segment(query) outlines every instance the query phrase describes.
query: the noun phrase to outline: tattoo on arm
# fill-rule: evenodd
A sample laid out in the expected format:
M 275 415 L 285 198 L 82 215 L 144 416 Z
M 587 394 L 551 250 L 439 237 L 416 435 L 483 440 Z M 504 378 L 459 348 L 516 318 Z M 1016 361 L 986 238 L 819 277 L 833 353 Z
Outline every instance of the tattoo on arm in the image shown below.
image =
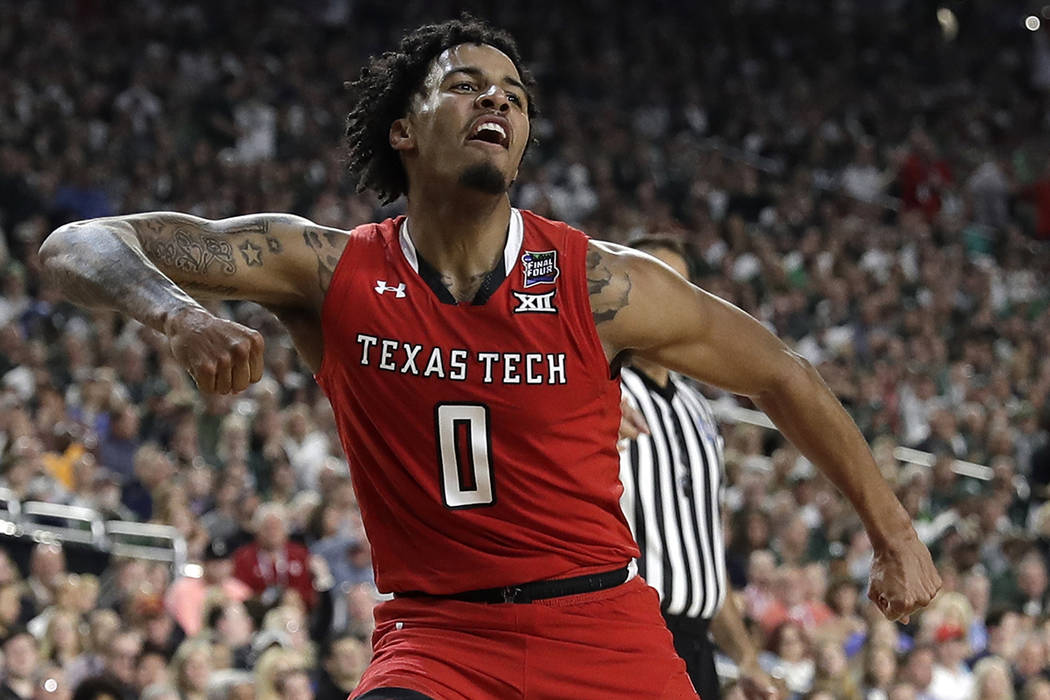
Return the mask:
M 172 231 L 177 232 L 181 231 L 191 234 L 209 234 L 217 236 L 252 235 L 266 235 L 269 231 L 270 220 L 265 218 L 259 218 L 234 225 L 214 226 L 215 222 L 203 220 L 182 214 L 166 212 L 147 219 L 132 220 L 132 224 L 142 232 L 143 227 L 152 237 L 163 238 L 170 237 Z M 278 219 L 281 217 L 270 217 L 270 219 Z
M 246 240 L 238 247 L 245 262 L 249 266 L 262 266 L 262 255 L 263 249 L 255 244 L 250 240 Z
M 334 271 L 339 261 L 342 250 L 341 244 L 345 242 L 345 238 L 335 232 L 306 227 L 303 230 L 303 237 L 306 244 L 314 253 L 318 262 L 318 281 L 322 295 L 326 294 L 331 282 Z
M 194 301 L 190 294 L 210 298 L 245 299 L 299 303 L 299 285 L 271 284 L 254 269 L 264 270 L 267 256 L 285 256 L 288 232 L 301 231 L 303 218 L 292 215 L 252 215 L 217 221 L 171 212 L 157 212 L 146 215 L 134 215 L 66 224 L 41 247 L 49 279 L 68 299 L 91 308 L 115 308 L 159 330 L 169 312 Z
M 611 270 L 603 254 L 593 249 L 588 251 L 586 262 L 588 286 L 593 317 L 597 325 L 614 319 L 619 311 L 628 303 L 632 284 L 629 276 L 625 272 Z
M 40 250 L 47 280 L 59 289 L 65 297 L 77 304 L 92 308 L 104 308 L 117 310 L 163 333 L 163 323 L 169 313 L 196 301 L 159 271 L 143 250 L 129 242 L 126 231 L 110 230 L 94 221 L 70 223 L 51 234 Z M 180 257 L 190 257 L 173 243 L 161 252 L 173 261 Z M 209 254 L 208 265 L 215 260 L 215 255 Z M 197 264 L 203 259 L 204 253 L 198 253 Z M 220 266 L 224 252 L 219 249 Z
M 133 222 L 139 231 L 144 251 L 150 259 L 164 266 L 185 272 L 203 275 L 216 270 L 224 275 L 234 275 L 238 269 L 237 256 L 234 251 L 234 245 L 246 267 L 258 267 L 264 264 L 264 252 L 279 254 L 284 250 L 279 238 L 269 235 L 271 222 L 287 223 L 296 217 L 269 216 L 231 226 L 214 226 L 212 222 L 202 223 L 197 219 L 173 213 Z M 245 240 L 238 243 L 227 240 L 235 236 L 246 236 Z M 212 291 L 218 292 L 222 285 L 210 285 Z
M 238 235 L 257 235 L 264 236 L 268 233 L 269 221 L 262 219 L 243 223 L 237 226 L 218 228 L 195 219 L 177 214 L 167 214 L 133 223 L 139 231 L 143 249 L 149 258 L 164 266 L 188 273 L 204 275 L 215 270 L 224 275 L 234 275 L 238 269 L 234 247 L 227 238 Z M 262 266 L 262 248 L 249 238 L 237 246 L 246 266 Z
M 214 263 L 223 274 L 232 275 L 237 271 L 236 262 L 233 257 L 233 250 L 229 243 L 218 237 L 180 228 L 176 230 L 172 238 L 161 238 L 145 237 L 142 241 L 143 250 L 149 258 L 162 265 L 189 273 L 206 274 Z

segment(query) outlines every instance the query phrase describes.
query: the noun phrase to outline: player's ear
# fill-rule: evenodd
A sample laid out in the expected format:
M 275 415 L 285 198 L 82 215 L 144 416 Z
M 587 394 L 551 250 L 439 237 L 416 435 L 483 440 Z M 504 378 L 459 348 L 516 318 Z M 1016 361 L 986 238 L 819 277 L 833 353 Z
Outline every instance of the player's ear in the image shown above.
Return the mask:
M 396 151 L 405 151 L 410 150 L 415 147 L 415 141 L 411 124 L 407 118 L 401 118 L 394 121 L 391 126 L 389 132 L 389 142 L 391 147 Z

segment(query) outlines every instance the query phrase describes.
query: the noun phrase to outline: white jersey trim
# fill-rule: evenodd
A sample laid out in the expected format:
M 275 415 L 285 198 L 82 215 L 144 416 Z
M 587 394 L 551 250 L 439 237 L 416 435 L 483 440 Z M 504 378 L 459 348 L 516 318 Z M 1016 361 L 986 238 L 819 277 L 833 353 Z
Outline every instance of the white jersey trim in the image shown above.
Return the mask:
M 512 207 L 504 254 L 505 275 L 509 277 L 515 265 L 523 243 L 523 220 L 520 210 Z M 419 273 L 419 263 L 415 245 L 411 237 L 408 218 L 406 217 L 401 224 L 398 236 L 401 250 L 407 262 L 415 272 Z

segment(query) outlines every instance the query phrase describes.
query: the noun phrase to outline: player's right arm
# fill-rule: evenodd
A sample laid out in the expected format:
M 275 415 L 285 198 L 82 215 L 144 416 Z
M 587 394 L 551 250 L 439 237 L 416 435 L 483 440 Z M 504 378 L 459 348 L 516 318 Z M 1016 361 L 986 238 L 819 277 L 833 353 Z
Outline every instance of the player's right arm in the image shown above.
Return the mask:
M 295 313 L 319 313 L 331 275 L 348 238 L 345 232 L 318 226 L 301 217 L 279 214 L 260 214 L 213 220 L 172 212 L 156 212 L 75 222 L 58 228 L 45 240 L 39 252 L 47 277 L 71 302 L 88 307 L 112 309 L 168 335 L 174 355 L 203 390 L 224 393 L 241 390 L 262 376 L 262 339 L 257 332 L 211 315 L 196 298 L 243 299 Z

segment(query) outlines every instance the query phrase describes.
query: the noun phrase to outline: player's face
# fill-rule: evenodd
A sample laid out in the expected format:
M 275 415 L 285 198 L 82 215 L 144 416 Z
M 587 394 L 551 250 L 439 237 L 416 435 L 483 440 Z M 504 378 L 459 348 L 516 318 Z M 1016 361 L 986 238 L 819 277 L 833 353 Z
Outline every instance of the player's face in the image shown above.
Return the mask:
M 463 44 L 448 48 L 435 59 L 407 118 L 398 120 L 391 128 L 391 145 L 402 153 L 411 182 L 416 177 L 435 177 L 491 194 L 503 194 L 514 179 L 528 140 L 530 128 L 526 93 L 519 74 L 510 58 L 494 47 L 487 45 Z

